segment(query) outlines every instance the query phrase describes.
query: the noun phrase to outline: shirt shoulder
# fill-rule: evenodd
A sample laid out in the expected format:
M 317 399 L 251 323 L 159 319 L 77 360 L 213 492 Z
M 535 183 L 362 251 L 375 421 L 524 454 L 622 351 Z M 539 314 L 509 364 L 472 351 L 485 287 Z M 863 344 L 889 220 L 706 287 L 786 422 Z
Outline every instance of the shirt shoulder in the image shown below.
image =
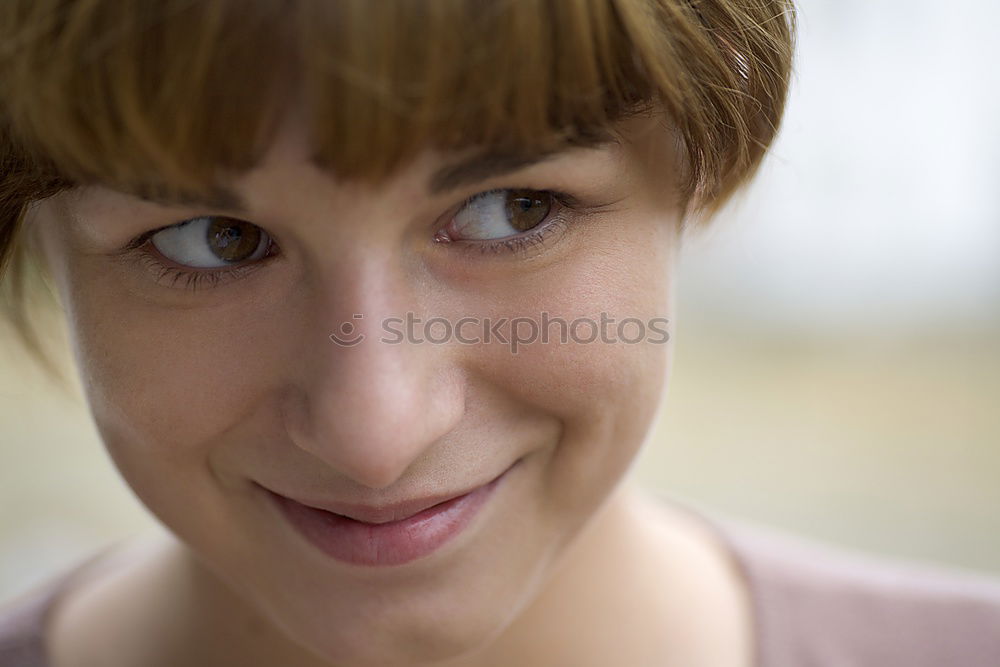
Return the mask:
M 48 662 L 45 649 L 45 627 L 47 618 L 55 600 L 66 584 L 66 574 L 49 580 L 27 592 L 0 605 L 0 664 L 4 667 L 48 667 Z
M 123 545 L 116 543 L 61 571 L 42 583 L 10 600 L 0 603 L 0 667 L 49 667 L 50 662 L 46 647 L 46 631 L 49 619 L 55 606 L 63 594 L 89 572 L 107 563 L 110 555 L 114 555 Z
M 1000 579 L 983 574 L 868 554 L 793 536 L 744 521 L 702 515 L 728 547 L 747 583 L 755 613 L 756 667 L 981 667 L 1000 666 Z

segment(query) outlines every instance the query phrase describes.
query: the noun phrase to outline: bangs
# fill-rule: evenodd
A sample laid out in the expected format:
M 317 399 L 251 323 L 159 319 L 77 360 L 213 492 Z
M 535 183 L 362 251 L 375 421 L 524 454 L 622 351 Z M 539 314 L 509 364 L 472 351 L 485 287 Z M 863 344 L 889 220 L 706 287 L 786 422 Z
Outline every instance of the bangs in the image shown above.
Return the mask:
M 674 122 L 691 170 L 684 188 L 715 196 L 749 173 L 773 138 L 787 86 L 791 11 L 786 2 L 695 2 L 635 0 L 328 0 L 183 0 L 6 0 L 0 8 L 0 116 L 7 179 L 20 170 L 42 190 L 97 183 L 130 193 L 203 197 L 260 161 L 283 114 L 293 102 L 305 108 L 316 163 L 344 180 L 380 181 L 426 148 L 453 150 L 473 148 L 517 155 L 533 155 L 600 138 L 630 113 L 660 109 Z

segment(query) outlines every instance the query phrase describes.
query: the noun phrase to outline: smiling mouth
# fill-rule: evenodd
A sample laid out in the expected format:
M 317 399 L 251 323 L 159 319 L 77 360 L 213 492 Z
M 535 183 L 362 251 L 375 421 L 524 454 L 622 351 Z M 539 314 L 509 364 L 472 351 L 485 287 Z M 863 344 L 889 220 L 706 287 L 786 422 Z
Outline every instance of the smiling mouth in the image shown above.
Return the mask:
M 367 566 L 392 566 L 401 565 L 429 555 L 464 531 L 487 502 L 515 464 L 491 481 L 459 495 L 420 498 L 379 507 L 323 502 L 321 507 L 297 501 L 263 487 L 282 515 L 300 536 L 329 557 L 348 564 Z
M 480 487 L 475 487 L 463 492 L 418 498 L 378 506 L 348 503 L 317 501 L 310 501 L 283 496 L 287 499 L 309 508 L 330 513 L 362 523 L 378 525 L 406 520 L 418 514 L 456 500 L 473 492 Z

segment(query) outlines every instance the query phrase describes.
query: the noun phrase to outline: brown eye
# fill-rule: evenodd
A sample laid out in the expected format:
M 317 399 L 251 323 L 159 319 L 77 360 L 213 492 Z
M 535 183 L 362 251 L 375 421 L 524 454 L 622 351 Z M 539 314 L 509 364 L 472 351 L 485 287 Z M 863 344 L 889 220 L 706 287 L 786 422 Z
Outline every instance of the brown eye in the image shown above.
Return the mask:
M 449 237 L 473 240 L 493 240 L 516 236 L 537 227 L 546 221 L 556 206 L 555 195 L 547 191 L 520 189 L 502 189 L 484 192 L 470 199 L 455 215 L 449 228 Z
M 161 255 L 179 265 L 194 268 L 219 268 L 260 259 L 266 255 L 270 246 L 270 238 L 264 230 L 249 222 L 221 216 L 202 216 L 162 229 L 149 238 L 151 243 Z
M 535 227 L 542 223 L 549 214 L 552 206 L 552 195 L 544 192 L 528 190 L 512 190 L 507 192 L 505 204 L 508 218 L 511 226 L 519 231 L 526 231 Z
M 262 230 L 255 225 L 243 221 L 225 218 L 214 218 L 208 226 L 206 233 L 206 240 L 212 253 L 221 260 L 235 263 L 247 260 L 260 248 L 262 236 Z

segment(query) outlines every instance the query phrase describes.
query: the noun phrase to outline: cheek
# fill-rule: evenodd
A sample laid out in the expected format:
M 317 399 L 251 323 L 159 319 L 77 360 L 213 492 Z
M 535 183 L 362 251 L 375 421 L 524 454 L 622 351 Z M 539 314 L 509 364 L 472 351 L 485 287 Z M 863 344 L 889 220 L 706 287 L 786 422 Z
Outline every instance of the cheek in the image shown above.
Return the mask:
M 197 479 L 210 473 L 205 460 L 234 429 L 250 430 L 264 415 L 267 377 L 274 377 L 275 354 L 267 342 L 279 340 L 276 322 L 259 303 L 223 304 L 210 310 L 167 308 L 142 301 L 117 288 L 93 289 L 95 285 L 115 285 L 80 270 L 74 283 L 91 286 L 91 290 L 69 288 L 68 314 L 75 351 L 87 400 L 105 445 L 124 477 L 151 507 L 161 506 L 154 497 L 162 487 L 166 499 L 171 484 L 189 489 L 193 499 L 214 486 Z
M 225 471 L 225 479 L 211 462 L 227 441 L 244 442 L 246 433 L 259 430 L 267 415 L 268 377 L 275 377 L 275 353 L 265 342 L 280 340 L 275 319 L 247 304 L 216 309 L 207 314 L 203 309 L 171 310 L 148 305 L 122 294 L 93 292 L 73 294 L 70 321 L 82 381 L 91 411 L 106 448 L 123 478 L 148 508 L 185 541 L 196 544 L 241 544 L 243 537 L 228 512 L 225 494 L 242 481 Z
M 580 505 L 583 493 L 593 501 L 617 481 L 634 459 L 656 413 L 667 376 L 671 351 L 667 335 L 658 334 L 648 326 L 653 319 L 660 332 L 673 329 L 666 321 L 671 317 L 670 279 L 674 255 L 671 227 L 658 221 L 629 225 L 645 233 L 592 245 L 562 265 L 519 286 L 517 303 L 512 307 L 510 298 L 493 298 L 488 317 L 527 317 L 538 321 L 540 337 L 542 312 L 550 319 L 549 340 L 519 345 L 515 354 L 508 343 L 478 347 L 467 356 L 479 375 L 498 385 L 524 405 L 560 420 L 563 435 L 549 462 L 550 492 L 563 495 L 563 506 Z M 526 324 L 522 332 L 530 339 L 535 332 Z M 645 334 L 638 343 L 640 322 Z M 629 325 L 620 325 L 628 317 Z
M 516 299 L 494 296 L 489 317 L 526 318 L 536 321 L 516 327 L 523 339 L 534 341 L 526 344 L 494 344 L 482 359 L 491 364 L 491 375 L 533 398 L 534 404 L 548 407 L 550 412 L 568 418 L 579 417 L 581 412 L 612 413 L 658 397 L 654 389 L 660 386 L 666 367 L 669 346 L 649 326 L 652 320 L 670 318 L 670 286 L 673 258 L 670 227 L 658 220 L 628 221 L 615 225 L 633 230 L 628 238 L 594 239 L 581 253 L 518 286 Z
M 227 428 L 247 405 L 256 384 L 257 361 L 261 353 L 258 334 L 246 328 L 244 318 L 232 321 L 220 312 L 210 318 L 145 309 L 140 305 L 112 310 L 90 301 L 79 305 L 73 321 L 78 360 L 91 405 L 98 421 L 123 432 L 149 447 L 175 451 L 178 444 L 193 448 L 220 429 Z

